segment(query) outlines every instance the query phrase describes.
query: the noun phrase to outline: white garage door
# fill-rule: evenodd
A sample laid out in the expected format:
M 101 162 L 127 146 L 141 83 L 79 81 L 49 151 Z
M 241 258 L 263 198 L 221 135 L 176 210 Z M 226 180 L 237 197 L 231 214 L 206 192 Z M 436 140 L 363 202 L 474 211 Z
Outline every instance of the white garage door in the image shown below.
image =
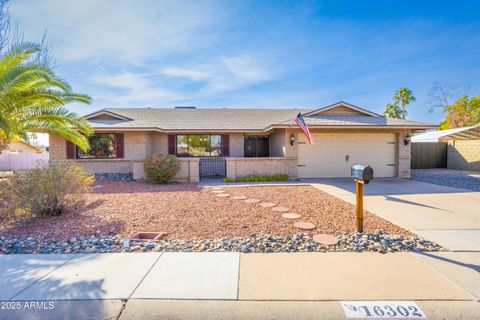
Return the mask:
M 391 177 L 395 176 L 395 134 L 391 133 L 313 133 L 314 145 L 307 144 L 305 137 L 300 132 L 299 137 L 298 154 L 299 176 L 301 178 L 342 177 L 350 177 L 351 173 L 351 167 L 354 163 L 369 165 L 374 169 L 374 177 Z

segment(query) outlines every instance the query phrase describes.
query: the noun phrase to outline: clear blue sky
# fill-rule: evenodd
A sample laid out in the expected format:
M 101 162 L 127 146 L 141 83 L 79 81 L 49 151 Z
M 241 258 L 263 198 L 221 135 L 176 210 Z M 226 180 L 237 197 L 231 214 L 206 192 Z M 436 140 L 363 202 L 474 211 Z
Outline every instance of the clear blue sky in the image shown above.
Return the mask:
M 89 94 L 95 99 L 92 106 L 73 108 L 82 114 L 104 107 L 161 107 L 179 105 L 195 105 L 201 107 L 319 107 L 343 100 L 380 113 L 398 87 L 407 85 L 418 99 L 409 108 L 409 118 L 429 122 L 439 122 L 443 115 L 439 112 L 429 113 L 426 103 L 433 82 L 449 82 L 461 90 L 468 85 L 470 95 L 480 94 L 480 1 L 236 1 L 232 0 L 214 1 L 113 1 L 89 0 L 75 1 L 53 0 L 13 0 L 10 7 L 12 16 L 24 31 L 27 39 L 39 41 L 45 29 L 57 57 L 58 73 L 69 81 L 76 91 Z

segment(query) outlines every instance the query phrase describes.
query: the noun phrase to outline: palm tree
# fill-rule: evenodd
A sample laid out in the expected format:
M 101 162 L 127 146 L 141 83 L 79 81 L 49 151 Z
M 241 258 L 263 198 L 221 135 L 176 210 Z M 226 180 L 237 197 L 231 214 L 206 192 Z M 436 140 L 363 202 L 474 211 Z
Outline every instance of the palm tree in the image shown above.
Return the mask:
M 51 68 L 33 58 L 34 54 L 38 53 L 41 49 L 39 45 L 31 43 L 22 43 L 0 55 L 0 151 L 9 143 L 16 140 L 27 140 L 27 133 L 45 133 L 57 135 L 77 145 L 83 150 L 87 150 L 89 146 L 87 136 L 92 133 L 92 129 L 86 120 L 64 107 L 71 102 L 77 102 L 89 104 L 92 100 L 89 96 L 72 92 L 70 85 L 54 73 Z
M 385 110 L 383 113 L 383 115 L 389 118 L 397 118 L 401 119 L 403 114 L 402 111 L 397 102 L 392 103 L 387 103 Z
M 401 104 L 402 112 L 402 118 L 404 119 L 406 118 L 405 107 L 411 102 L 415 101 L 416 99 L 413 95 L 412 91 L 410 90 L 406 87 L 401 87 L 400 89 L 396 91 L 393 98 L 396 103 L 400 103 Z

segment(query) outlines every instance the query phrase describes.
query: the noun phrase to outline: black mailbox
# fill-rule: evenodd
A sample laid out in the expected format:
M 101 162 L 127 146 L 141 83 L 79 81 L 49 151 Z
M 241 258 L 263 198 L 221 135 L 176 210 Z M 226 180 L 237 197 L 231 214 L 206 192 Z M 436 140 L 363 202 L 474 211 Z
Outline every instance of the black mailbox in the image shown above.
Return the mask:
M 373 169 L 369 166 L 362 165 L 358 164 L 354 164 L 351 168 L 351 176 L 355 179 L 361 180 L 367 183 L 371 180 L 373 180 Z

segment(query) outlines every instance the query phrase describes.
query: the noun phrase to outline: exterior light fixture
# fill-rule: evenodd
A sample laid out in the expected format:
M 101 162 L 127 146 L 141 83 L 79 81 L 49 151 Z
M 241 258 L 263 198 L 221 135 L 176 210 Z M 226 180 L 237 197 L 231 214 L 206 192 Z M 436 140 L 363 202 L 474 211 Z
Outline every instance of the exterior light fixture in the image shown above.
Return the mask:
M 411 142 L 411 135 L 409 134 L 407 134 L 404 139 L 404 143 L 406 146 L 410 144 Z
M 293 133 L 290 137 L 290 145 L 293 146 L 295 142 L 295 137 Z

